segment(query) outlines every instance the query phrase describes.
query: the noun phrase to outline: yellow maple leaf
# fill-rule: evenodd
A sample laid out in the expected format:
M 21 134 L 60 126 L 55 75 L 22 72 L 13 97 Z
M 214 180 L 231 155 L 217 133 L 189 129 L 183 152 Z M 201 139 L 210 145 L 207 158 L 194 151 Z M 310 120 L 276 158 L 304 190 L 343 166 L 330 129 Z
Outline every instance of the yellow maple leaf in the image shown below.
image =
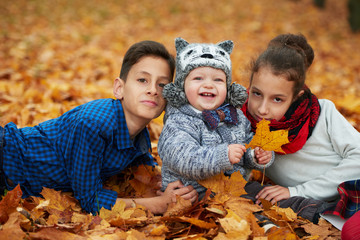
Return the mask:
M 228 234 L 231 240 L 235 238 L 232 238 L 236 236 L 235 240 L 236 239 L 244 239 L 244 240 L 248 239 L 248 238 L 252 231 L 251 232 L 250 226 L 247 221 L 238 216 L 238 215 L 231 210 L 229 208 L 227 216 L 223 218 L 220 218 L 219 221 L 224 230 L 227 236 Z
M 233 211 L 235 213 L 240 217 L 245 220 L 250 221 L 250 216 L 251 216 L 253 212 L 258 212 L 262 210 L 262 208 L 258 205 L 253 203 L 250 199 L 246 199 L 241 197 L 233 197 L 224 203 L 225 208 L 226 208 Z
M 245 192 L 244 187 L 245 186 L 247 182 L 246 181 L 243 177 L 240 172 L 235 172 L 229 177 L 226 176 L 222 173 L 212 177 L 204 180 L 198 181 L 198 183 L 207 188 L 211 189 L 214 193 L 219 194 L 224 194 L 226 193 L 235 196 L 239 196 L 243 194 L 246 194 L 246 190 Z
M 248 148 L 250 147 L 252 148 L 259 147 L 267 151 L 272 151 L 286 153 L 282 150 L 281 146 L 285 144 L 289 143 L 288 136 L 288 130 L 283 130 L 271 131 L 270 133 L 270 126 L 269 128 L 270 121 L 264 119 L 257 123 L 257 125 L 256 132 L 251 142 L 250 143 L 245 145 L 247 149 Z
M 113 206 L 111 210 L 106 209 L 102 207 L 100 210 L 99 216 L 103 219 L 108 220 L 115 217 L 119 216 L 123 219 L 129 219 L 134 211 L 134 209 L 130 209 L 126 210 L 126 203 L 122 200 L 118 201 L 117 200 L 114 206 Z
M 281 208 L 277 206 L 273 205 L 271 209 L 273 209 L 282 217 L 280 218 L 286 221 L 291 222 L 297 220 L 297 215 L 292 209 L 288 207 L 289 208 Z

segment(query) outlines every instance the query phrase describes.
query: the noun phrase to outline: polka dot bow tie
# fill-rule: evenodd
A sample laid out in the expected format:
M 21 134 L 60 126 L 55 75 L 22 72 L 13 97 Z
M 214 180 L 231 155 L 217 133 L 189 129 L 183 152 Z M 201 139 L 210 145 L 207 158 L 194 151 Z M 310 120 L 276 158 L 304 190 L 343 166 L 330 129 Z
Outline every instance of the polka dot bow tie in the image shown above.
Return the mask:
M 225 123 L 235 125 L 238 123 L 237 114 L 236 108 L 228 104 L 218 108 L 215 110 L 206 110 L 202 111 L 202 114 L 203 118 L 210 128 L 213 130 L 217 128 L 220 122 L 224 122 Z

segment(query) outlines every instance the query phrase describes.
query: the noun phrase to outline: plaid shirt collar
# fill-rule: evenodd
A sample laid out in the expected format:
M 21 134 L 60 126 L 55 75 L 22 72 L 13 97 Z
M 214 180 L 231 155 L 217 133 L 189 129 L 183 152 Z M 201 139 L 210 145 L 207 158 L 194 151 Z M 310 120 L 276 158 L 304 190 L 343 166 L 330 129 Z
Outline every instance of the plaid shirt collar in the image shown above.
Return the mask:
M 129 131 L 127 126 L 125 116 L 122 105 L 120 100 L 117 99 L 115 102 L 115 106 L 116 118 L 119 119 L 118 124 L 118 129 L 120 129 L 119 135 L 115 136 L 118 150 L 134 147 L 138 149 L 142 152 L 144 153 L 149 151 L 151 152 L 152 151 L 151 147 L 151 143 L 150 136 L 148 129 L 146 127 L 135 137 L 133 141 L 130 137 Z

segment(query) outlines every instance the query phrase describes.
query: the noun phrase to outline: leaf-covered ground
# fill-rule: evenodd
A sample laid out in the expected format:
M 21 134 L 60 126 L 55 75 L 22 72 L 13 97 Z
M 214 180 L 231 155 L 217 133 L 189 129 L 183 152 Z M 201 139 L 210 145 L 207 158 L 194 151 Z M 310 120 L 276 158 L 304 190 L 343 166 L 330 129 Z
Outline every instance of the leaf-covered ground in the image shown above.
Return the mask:
M 31 126 L 48 119 L 56 117 L 75 106 L 97 98 L 112 97 L 112 83 L 119 73 L 123 55 L 129 46 L 138 41 L 148 39 L 162 42 L 175 54 L 174 39 L 181 36 L 190 42 L 217 42 L 229 39 L 234 40 L 235 46 L 232 56 L 234 80 L 247 87 L 249 78 L 248 64 L 265 47 L 270 39 L 281 33 L 303 33 L 314 47 L 315 59 L 307 78 L 307 84 L 318 97 L 331 99 L 348 120 L 359 130 L 360 126 L 360 56 L 357 52 L 360 41 L 360 34 L 351 33 L 347 20 L 347 1 L 326 0 L 326 9 L 317 9 L 311 0 L 260 0 L 254 1 L 236 0 L 220 1 L 210 0 L 188 1 L 176 0 L 172 1 L 160 0 L 147 1 L 111 0 L 107 1 L 93 0 L 63 0 L 43 1 L 16 0 L 0 2 L 0 122 L 2 126 L 11 120 L 20 126 Z M 18 201 L 19 192 L 13 191 L 6 203 L 3 199 L 0 209 L 6 209 L 6 218 L 1 218 L 0 237 L 12 237 L 36 239 L 83 239 L 90 238 L 138 239 L 191 238 L 196 239 L 207 238 L 230 239 L 236 230 L 243 229 L 244 239 L 263 236 L 254 219 L 248 219 L 235 210 L 235 204 L 247 205 L 221 191 L 218 199 L 210 199 L 189 209 L 183 202 L 167 216 L 154 216 L 139 207 L 135 209 L 124 209 L 120 206 L 112 213 L 105 212 L 95 217 L 81 213 L 76 202 L 67 196 L 66 201 L 60 197 L 60 193 L 50 193 L 58 199 L 32 199 L 28 201 Z M 280 232 L 268 235 L 269 239 L 282 239 L 289 234 L 288 239 L 323 239 L 329 236 L 338 239 L 338 232 L 324 223 L 302 227 L 308 224 L 301 219 L 277 216 L 274 221 L 282 221 L 279 225 L 284 226 Z M 140 170 L 129 172 L 107 184 L 122 194 L 135 194 L 144 196 L 152 193 L 150 188 L 135 189 L 138 181 L 147 183 L 159 173 L 143 178 L 149 171 Z M 161 121 L 154 121 L 150 126 L 154 147 L 161 127 Z M 69 204 L 61 207 L 58 202 Z

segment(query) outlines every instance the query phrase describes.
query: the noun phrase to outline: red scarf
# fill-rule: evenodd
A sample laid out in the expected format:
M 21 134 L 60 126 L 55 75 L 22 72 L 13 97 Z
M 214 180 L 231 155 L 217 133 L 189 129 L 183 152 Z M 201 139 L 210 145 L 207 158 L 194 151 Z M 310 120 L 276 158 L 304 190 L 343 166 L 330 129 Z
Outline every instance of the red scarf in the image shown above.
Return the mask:
M 270 131 L 285 129 L 289 130 L 289 133 L 288 137 L 289 143 L 282 146 L 283 151 L 287 154 L 293 153 L 301 149 L 311 135 L 314 128 L 319 117 L 320 113 L 320 106 L 317 97 L 311 93 L 308 87 L 302 97 L 293 103 L 291 105 L 283 117 L 279 121 L 271 120 L 270 127 Z M 252 117 L 248 111 L 248 106 L 247 102 L 243 105 L 242 110 L 251 123 L 252 131 L 255 132 L 256 128 L 257 121 Z M 283 153 L 276 152 L 279 154 L 285 154 Z

